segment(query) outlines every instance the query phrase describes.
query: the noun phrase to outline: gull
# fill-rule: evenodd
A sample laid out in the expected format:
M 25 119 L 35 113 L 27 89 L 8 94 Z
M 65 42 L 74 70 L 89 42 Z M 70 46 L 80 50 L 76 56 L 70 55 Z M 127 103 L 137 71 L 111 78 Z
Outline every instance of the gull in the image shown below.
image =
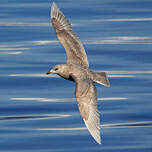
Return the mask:
M 98 144 L 101 144 L 100 129 L 100 117 L 97 106 L 97 93 L 96 88 L 94 84 L 94 82 L 101 84 L 105 86 L 110 86 L 110 84 L 105 72 L 100 72 L 90 71 L 87 56 L 84 48 L 81 42 L 74 32 L 73 33 L 72 27 L 68 20 L 61 11 L 56 4 L 56 3 L 53 2 L 50 15 L 51 17 L 52 25 L 56 33 L 58 39 L 61 43 L 65 49 L 66 53 L 67 60 L 66 64 L 62 64 L 56 65 L 50 70 L 45 74 L 48 74 L 53 73 L 58 75 L 65 79 L 72 81 L 74 81 L 76 85 L 75 93 L 76 99 L 78 103 L 78 108 L 87 128 L 92 136 Z

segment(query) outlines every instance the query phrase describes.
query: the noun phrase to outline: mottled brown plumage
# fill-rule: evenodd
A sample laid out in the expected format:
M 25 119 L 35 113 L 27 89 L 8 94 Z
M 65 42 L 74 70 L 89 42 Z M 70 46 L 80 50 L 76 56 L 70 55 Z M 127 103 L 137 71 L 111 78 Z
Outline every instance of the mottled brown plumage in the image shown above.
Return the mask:
M 63 14 L 59 9 L 55 3 L 52 4 L 51 13 L 52 25 L 56 33 L 57 37 L 65 49 L 67 57 L 67 63 L 54 66 L 47 74 L 52 73 L 58 74 L 60 76 L 68 80 L 73 80 L 76 84 L 76 88 L 75 93 L 80 113 L 89 131 L 93 137 L 99 144 L 101 143 L 100 134 L 100 122 L 99 113 L 97 107 L 97 92 L 94 83 L 95 82 L 102 84 L 106 86 L 109 86 L 109 82 L 106 76 L 105 72 L 93 72 L 89 70 L 89 66 L 86 53 L 82 44 L 78 37 L 75 34 L 72 30 L 72 26 Z

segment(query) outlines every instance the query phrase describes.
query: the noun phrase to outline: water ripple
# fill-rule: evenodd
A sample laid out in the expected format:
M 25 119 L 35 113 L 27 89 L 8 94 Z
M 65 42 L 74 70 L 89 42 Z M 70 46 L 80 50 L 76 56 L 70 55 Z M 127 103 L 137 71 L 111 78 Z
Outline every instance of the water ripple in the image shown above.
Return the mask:
M 144 21 L 152 21 L 152 18 L 119 18 L 115 19 L 100 19 L 92 20 L 95 22 L 131 22 Z
M 8 121 L 13 120 L 17 121 L 20 120 L 30 120 L 43 119 L 58 118 L 68 117 L 72 115 L 55 114 L 49 114 L 47 115 L 28 115 L 14 116 L 0 116 L 0 121 L 3 120 L 10 120 Z
M 7 44 L 5 48 L 0 47 L 0 51 L 8 51 L 12 50 L 10 51 L 15 50 L 15 51 L 18 50 L 28 50 L 30 48 L 11 48 L 9 47 L 8 49 Z
M 57 75 L 53 75 L 55 74 L 49 75 L 44 74 L 40 73 L 42 74 L 10 74 L 7 76 L 16 77 L 60 77 Z
M 152 37 L 146 37 L 130 36 L 120 36 L 116 37 L 105 37 L 100 39 L 92 40 L 88 40 L 84 41 L 84 44 L 96 44 L 94 45 L 101 44 L 152 44 Z
M 31 101 L 46 102 L 73 102 L 77 100 L 74 98 L 10 98 L 10 100 L 17 101 Z M 108 101 L 112 100 L 110 101 L 114 100 L 118 101 L 119 100 L 126 100 L 129 98 L 121 97 L 110 97 L 112 98 L 108 97 L 110 98 L 98 98 L 98 100 L 107 100 L 105 101 L 110 100 Z
M 1 55 L 5 55 L 6 54 L 11 55 L 15 55 L 22 54 L 22 52 L 0 52 Z
M 101 128 L 121 128 L 136 127 L 152 127 L 152 121 L 148 121 L 146 122 L 138 122 L 128 123 L 124 123 L 110 124 L 101 125 Z M 88 128 L 84 127 L 79 127 L 81 128 L 40 128 L 37 130 L 45 130 L 60 131 L 64 131 L 79 130 L 85 130 Z
M 106 73 L 111 74 L 152 74 L 152 71 L 105 71 Z
M 49 21 L 48 23 L 34 23 L 20 22 L 10 22 L 12 23 L 8 22 L 2 22 L 4 23 L 0 23 L 0 26 L 22 26 L 27 27 L 40 26 L 40 27 L 47 26 L 53 26 L 51 25 L 50 25 Z M 76 26 L 79 24 L 72 24 L 72 26 Z
M 107 75 L 108 77 L 112 77 L 116 78 L 114 77 L 120 78 L 124 78 L 128 77 L 126 78 L 137 77 L 134 75 Z
M 121 128 L 134 127 L 152 127 L 152 121 L 146 121 L 144 122 L 139 122 L 125 123 L 109 124 L 101 126 L 104 128 Z

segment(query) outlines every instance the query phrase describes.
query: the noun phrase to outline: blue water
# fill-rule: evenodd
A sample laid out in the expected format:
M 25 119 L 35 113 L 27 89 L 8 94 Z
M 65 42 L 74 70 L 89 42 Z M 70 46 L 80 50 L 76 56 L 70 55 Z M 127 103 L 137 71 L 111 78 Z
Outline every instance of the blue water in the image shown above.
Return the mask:
M 48 0 L 0 0 L 0 93 L 0 152 L 78 152 L 96 152 L 100 151 L 105 152 L 152 152 L 152 50 L 152 0 L 93 0 L 82 1 L 80 0 L 55 1 L 73 25 L 73 29 L 83 43 L 87 53 L 91 70 L 102 71 L 106 71 L 109 77 L 111 87 L 107 88 L 97 84 L 98 96 L 98 105 L 101 116 L 101 129 L 102 145 L 98 145 L 91 136 L 85 126 L 80 115 L 74 95 L 75 84 L 53 75 L 46 76 L 45 74 L 53 65 L 66 62 L 66 57 L 64 49 L 58 41 L 54 32 L 50 24 L 50 19 L 49 14 L 52 1 Z

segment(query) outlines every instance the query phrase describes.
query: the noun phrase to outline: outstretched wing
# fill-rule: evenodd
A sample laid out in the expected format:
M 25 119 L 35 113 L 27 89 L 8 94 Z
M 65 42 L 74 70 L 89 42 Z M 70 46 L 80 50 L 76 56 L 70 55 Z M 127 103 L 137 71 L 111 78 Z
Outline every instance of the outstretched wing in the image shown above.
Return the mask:
M 67 63 L 72 63 L 80 65 L 85 67 L 89 67 L 89 66 L 86 53 L 84 49 L 82 44 L 78 38 L 72 30 L 72 26 L 71 25 L 64 15 L 59 9 L 55 3 L 52 4 L 51 12 L 52 26 L 53 26 L 57 36 L 59 40 L 65 49 L 66 51 L 67 59 Z
M 101 144 L 100 133 L 100 120 L 99 113 L 97 107 L 97 93 L 96 88 L 91 80 L 87 79 L 85 80 L 76 80 L 76 92 L 75 92 L 78 103 L 79 110 L 88 129 L 90 133 L 96 141 L 100 144 Z

